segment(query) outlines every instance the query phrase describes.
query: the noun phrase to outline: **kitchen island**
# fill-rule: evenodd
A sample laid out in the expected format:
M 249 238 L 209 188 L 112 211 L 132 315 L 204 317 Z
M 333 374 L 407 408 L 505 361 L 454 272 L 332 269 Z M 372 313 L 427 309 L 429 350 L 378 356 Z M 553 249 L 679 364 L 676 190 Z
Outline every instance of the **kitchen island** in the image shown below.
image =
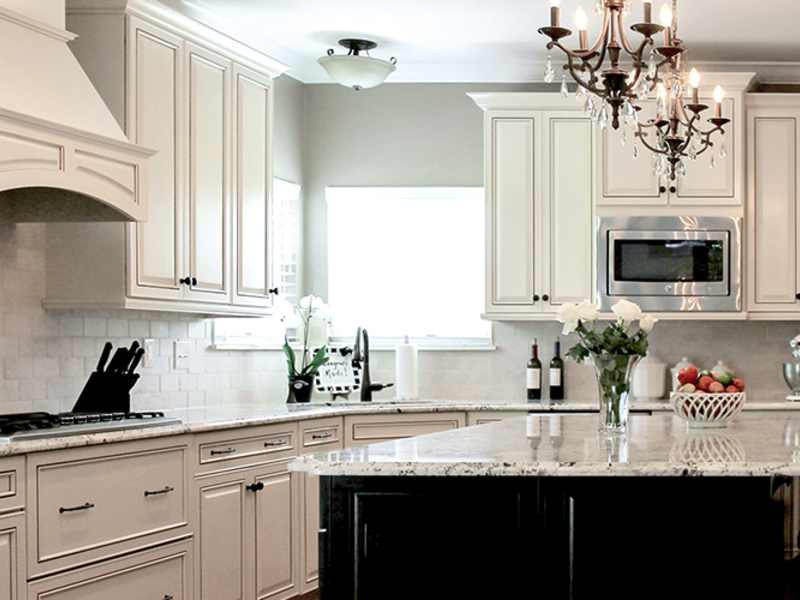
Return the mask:
M 693 430 L 672 414 L 633 415 L 627 436 L 598 435 L 596 414 L 536 414 L 495 423 L 304 457 L 290 468 L 322 475 L 321 598 L 553 598 L 781 598 L 792 581 L 793 562 L 784 555 L 784 507 L 780 501 L 782 490 L 800 475 L 800 422 L 794 413 L 743 412 L 723 429 Z

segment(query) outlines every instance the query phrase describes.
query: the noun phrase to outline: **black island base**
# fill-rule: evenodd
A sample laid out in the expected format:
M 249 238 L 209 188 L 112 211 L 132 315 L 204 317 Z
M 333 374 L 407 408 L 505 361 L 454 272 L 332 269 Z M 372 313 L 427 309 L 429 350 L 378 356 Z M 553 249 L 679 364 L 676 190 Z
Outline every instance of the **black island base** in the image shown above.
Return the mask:
M 799 597 L 793 583 L 798 567 L 784 559 L 784 507 L 774 499 L 775 488 L 789 481 L 766 477 L 465 477 L 325 476 L 321 478 L 320 591 L 321 600 L 439 600 L 443 599 L 644 600 L 669 599 L 694 600 L 728 599 L 775 600 Z

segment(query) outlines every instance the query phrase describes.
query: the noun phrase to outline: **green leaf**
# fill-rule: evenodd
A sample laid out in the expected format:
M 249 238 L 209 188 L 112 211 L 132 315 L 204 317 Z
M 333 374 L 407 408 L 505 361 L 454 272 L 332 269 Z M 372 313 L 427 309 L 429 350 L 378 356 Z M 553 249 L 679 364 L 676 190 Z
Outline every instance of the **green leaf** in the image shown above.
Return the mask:
M 323 346 L 316 351 L 312 360 L 303 370 L 300 374 L 303 375 L 316 375 L 320 366 L 328 362 L 329 358 L 326 353 L 326 346 Z
M 295 364 L 295 356 L 294 352 L 290 346 L 287 338 L 285 335 L 285 342 L 283 346 L 283 350 L 285 355 L 286 355 L 289 374 L 290 376 L 298 375 Z

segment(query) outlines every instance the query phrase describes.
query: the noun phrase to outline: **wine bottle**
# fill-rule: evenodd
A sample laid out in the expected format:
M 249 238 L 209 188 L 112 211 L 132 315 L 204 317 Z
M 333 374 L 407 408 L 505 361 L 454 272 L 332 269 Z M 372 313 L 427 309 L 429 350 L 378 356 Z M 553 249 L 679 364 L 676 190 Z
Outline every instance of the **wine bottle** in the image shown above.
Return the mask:
M 550 362 L 549 369 L 549 382 L 550 400 L 563 400 L 564 396 L 564 364 L 560 354 L 560 341 L 555 341 L 555 352 L 554 356 Z
M 538 356 L 538 345 L 535 338 L 533 341 L 531 358 L 527 361 L 527 370 L 526 374 L 527 384 L 527 400 L 541 400 L 541 362 Z

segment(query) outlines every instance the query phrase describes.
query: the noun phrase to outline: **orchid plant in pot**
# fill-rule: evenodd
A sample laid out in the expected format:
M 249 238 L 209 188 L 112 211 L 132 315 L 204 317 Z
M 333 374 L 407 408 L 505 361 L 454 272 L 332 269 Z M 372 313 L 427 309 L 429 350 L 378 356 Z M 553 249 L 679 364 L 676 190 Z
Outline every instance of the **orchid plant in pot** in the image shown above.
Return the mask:
M 295 327 L 300 328 L 300 336 L 302 340 L 302 348 L 299 360 L 285 335 L 283 350 L 287 361 L 289 385 L 289 395 L 286 403 L 306 402 L 310 400 L 314 379 L 318 372 L 319 368 L 327 362 L 326 345 L 322 345 L 312 355 L 309 345 L 309 338 L 313 319 L 320 319 L 325 321 L 329 319 L 328 308 L 322 299 L 312 294 L 301 298 L 296 308 L 292 309 L 288 303 L 282 306 L 284 314 L 280 315 L 287 327 Z
M 599 307 L 588 301 L 563 304 L 557 311 L 556 320 L 564 325 L 562 333 L 566 335 L 576 332 L 580 341 L 566 353 L 579 364 L 588 357 L 592 360 L 596 373 L 600 395 L 600 431 L 607 433 L 623 433 L 627 431 L 632 372 L 639 360 L 646 355 L 648 347 L 648 336 L 658 319 L 643 312 L 637 304 L 626 300 L 620 300 L 611 309 L 616 318 L 600 332 L 596 325 L 600 316 Z M 632 330 L 634 322 L 639 325 Z

